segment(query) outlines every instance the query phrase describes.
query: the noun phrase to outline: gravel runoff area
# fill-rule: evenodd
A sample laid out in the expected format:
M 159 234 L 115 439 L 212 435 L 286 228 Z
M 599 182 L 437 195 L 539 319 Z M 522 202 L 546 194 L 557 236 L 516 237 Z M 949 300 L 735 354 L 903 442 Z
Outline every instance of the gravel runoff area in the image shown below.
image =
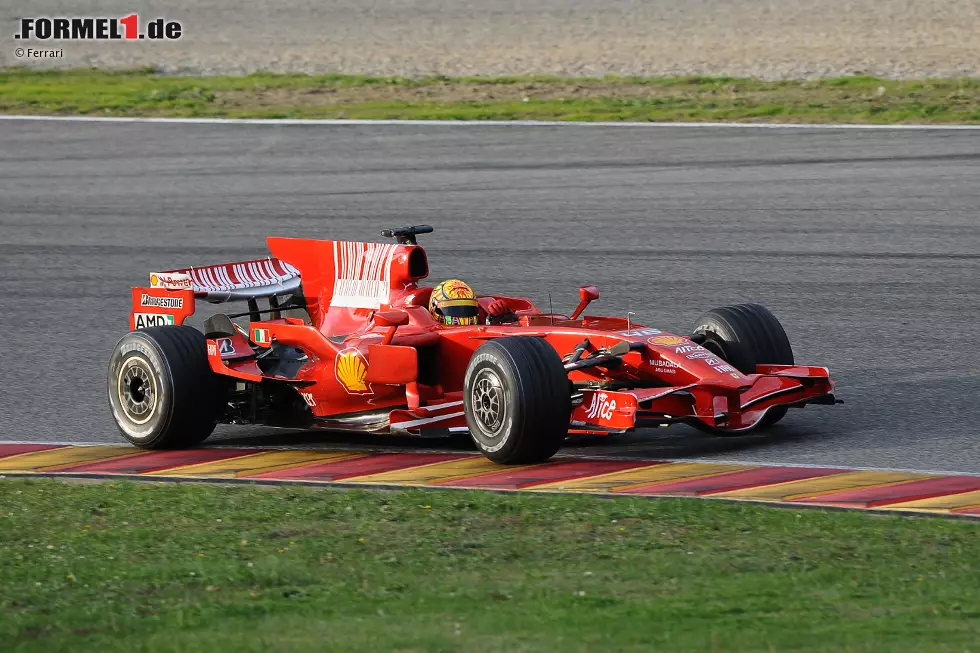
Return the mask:
M 0 22 L 6 31 L 0 51 L 0 66 L 93 66 L 111 68 L 153 66 L 167 72 L 238 74 L 257 71 L 402 75 L 502 75 L 534 73 L 564 75 L 723 75 L 781 79 L 863 74 L 892 78 L 980 76 L 980 0 L 534 0 L 285 0 L 276 3 L 182 0 L 134 2 L 123 0 L 15 0 L 0 7 Z M 18 18 L 48 16 L 124 16 L 137 10 L 143 21 L 161 16 L 182 22 L 185 36 L 174 43 L 149 42 L 49 43 L 44 47 L 64 47 L 63 57 L 55 59 L 18 59 L 15 47 L 40 44 L 13 40 Z

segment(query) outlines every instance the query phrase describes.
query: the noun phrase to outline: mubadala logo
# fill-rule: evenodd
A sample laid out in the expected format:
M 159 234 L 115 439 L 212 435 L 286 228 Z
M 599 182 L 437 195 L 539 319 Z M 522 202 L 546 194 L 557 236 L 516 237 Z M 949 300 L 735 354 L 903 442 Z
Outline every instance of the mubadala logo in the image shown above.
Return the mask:
M 184 299 L 181 297 L 156 297 L 144 293 L 141 297 L 141 306 L 174 309 L 183 309 Z
M 676 374 L 677 370 L 680 366 L 674 362 L 663 359 L 651 359 L 647 363 L 654 367 L 655 372 L 665 374 Z
M 135 329 L 144 329 L 149 327 L 164 326 L 171 326 L 175 324 L 175 319 L 174 315 L 162 314 L 138 313 L 134 315 L 135 319 Z

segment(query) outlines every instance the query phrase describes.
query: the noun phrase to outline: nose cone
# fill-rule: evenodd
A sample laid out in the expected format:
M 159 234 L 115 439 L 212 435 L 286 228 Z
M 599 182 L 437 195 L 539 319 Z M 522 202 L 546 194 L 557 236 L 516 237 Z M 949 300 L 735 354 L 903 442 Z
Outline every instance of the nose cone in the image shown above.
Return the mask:
M 647 345 L 648 359 L 656 371 L 671 368 L 680 368 L 704 381 L 729 390 L 734 390 L 752 383 L 733 366 L 724 361 L 721 357 L 689 339 L 678 336 L 658 336 L 648 340 Z

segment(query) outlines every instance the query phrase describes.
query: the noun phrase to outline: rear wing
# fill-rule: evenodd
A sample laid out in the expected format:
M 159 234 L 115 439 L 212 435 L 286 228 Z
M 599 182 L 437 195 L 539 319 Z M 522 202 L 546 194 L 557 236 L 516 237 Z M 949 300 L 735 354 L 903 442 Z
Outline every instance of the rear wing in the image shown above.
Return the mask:
M 250 320 L 259 322 L 256 298 L 268 298 L 273 319 L 279 318 L 279 309 L 294 308 L 297 302 L 304 307 L 314 325 L 333 334 L 354 332 L 366 322 L 368 312 L 401 300 L 429 273 L 427 258 L 423 248 L 413 243 L 415 234 L 431 232 L 431 227 L 419 226 L 386 231 L 399 240 L 397 244 L 286 238 L 266 238 L 273 256 L 246 261 L 156 272 L 150 275 L 150 288 L 134 288 L 131 327 L 153 326 L 172 315 L 172 324 L 180 324 L 184 318 L 194 312 L 194 302 L 198 300 L 217 303 L 239 300 L 248 301 Z M 278 304 L 278 296 L 299 295 L 289 306 Z M 174 293 L 184 293 L 180 303 Z
M 300 272 L 290 264 L 275 258 L 269 257 L 247 261 L 181 269 L 150 274 L 150 287 L 168 290 L 192 290 L 195 296 L 211 303 L 219 303 L 237 300 L 245 300 L 294 293 L 300 288 Z
M 179 325 L 195 312 L 195 303 L 198 299 L 217 304 L 232 301 L 249 301 L 249 311 L 258 311 L 253 301 L 259 298 L 270 298 L 270 306 L 279 307 L 273 297 L 293 294 L 300 290 L 301 280 L 299 271 L 290 264 L 272 257 L 261 259 L 156 272 L 150 273 L 149 286 L 132 288 L 132 308 L 130 318 L 130 329 L 134 330 L 153 326 Z

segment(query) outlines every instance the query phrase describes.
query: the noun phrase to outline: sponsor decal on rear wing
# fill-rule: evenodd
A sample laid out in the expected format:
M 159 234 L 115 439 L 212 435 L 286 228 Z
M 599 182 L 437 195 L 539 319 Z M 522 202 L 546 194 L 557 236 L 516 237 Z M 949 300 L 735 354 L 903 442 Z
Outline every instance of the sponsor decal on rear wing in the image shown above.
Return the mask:
M 134 329 L 138 330 L 149 327 L 162 326 L 171 326 L 175 324 L 175 316 L 166 314 L 138 313 L 134 313 L 135 324 Z
M 150 274 L 150 287 L 155 289 L 160 288 L 171 290 L 178 290 L 193 289 L 192 279 L 190 275 L 182 273 L 155 272 Z
M 184 320 L 195 312 L 195 301 L 193 291 L 189 289 L 177 290 L 168 290 L 164 288 L 141 288 L 137 287 L 132 289 L 132 306 L 130 318 L 130 330 L 135 330 L 158 326 L 169 326 L 183 324 Z

